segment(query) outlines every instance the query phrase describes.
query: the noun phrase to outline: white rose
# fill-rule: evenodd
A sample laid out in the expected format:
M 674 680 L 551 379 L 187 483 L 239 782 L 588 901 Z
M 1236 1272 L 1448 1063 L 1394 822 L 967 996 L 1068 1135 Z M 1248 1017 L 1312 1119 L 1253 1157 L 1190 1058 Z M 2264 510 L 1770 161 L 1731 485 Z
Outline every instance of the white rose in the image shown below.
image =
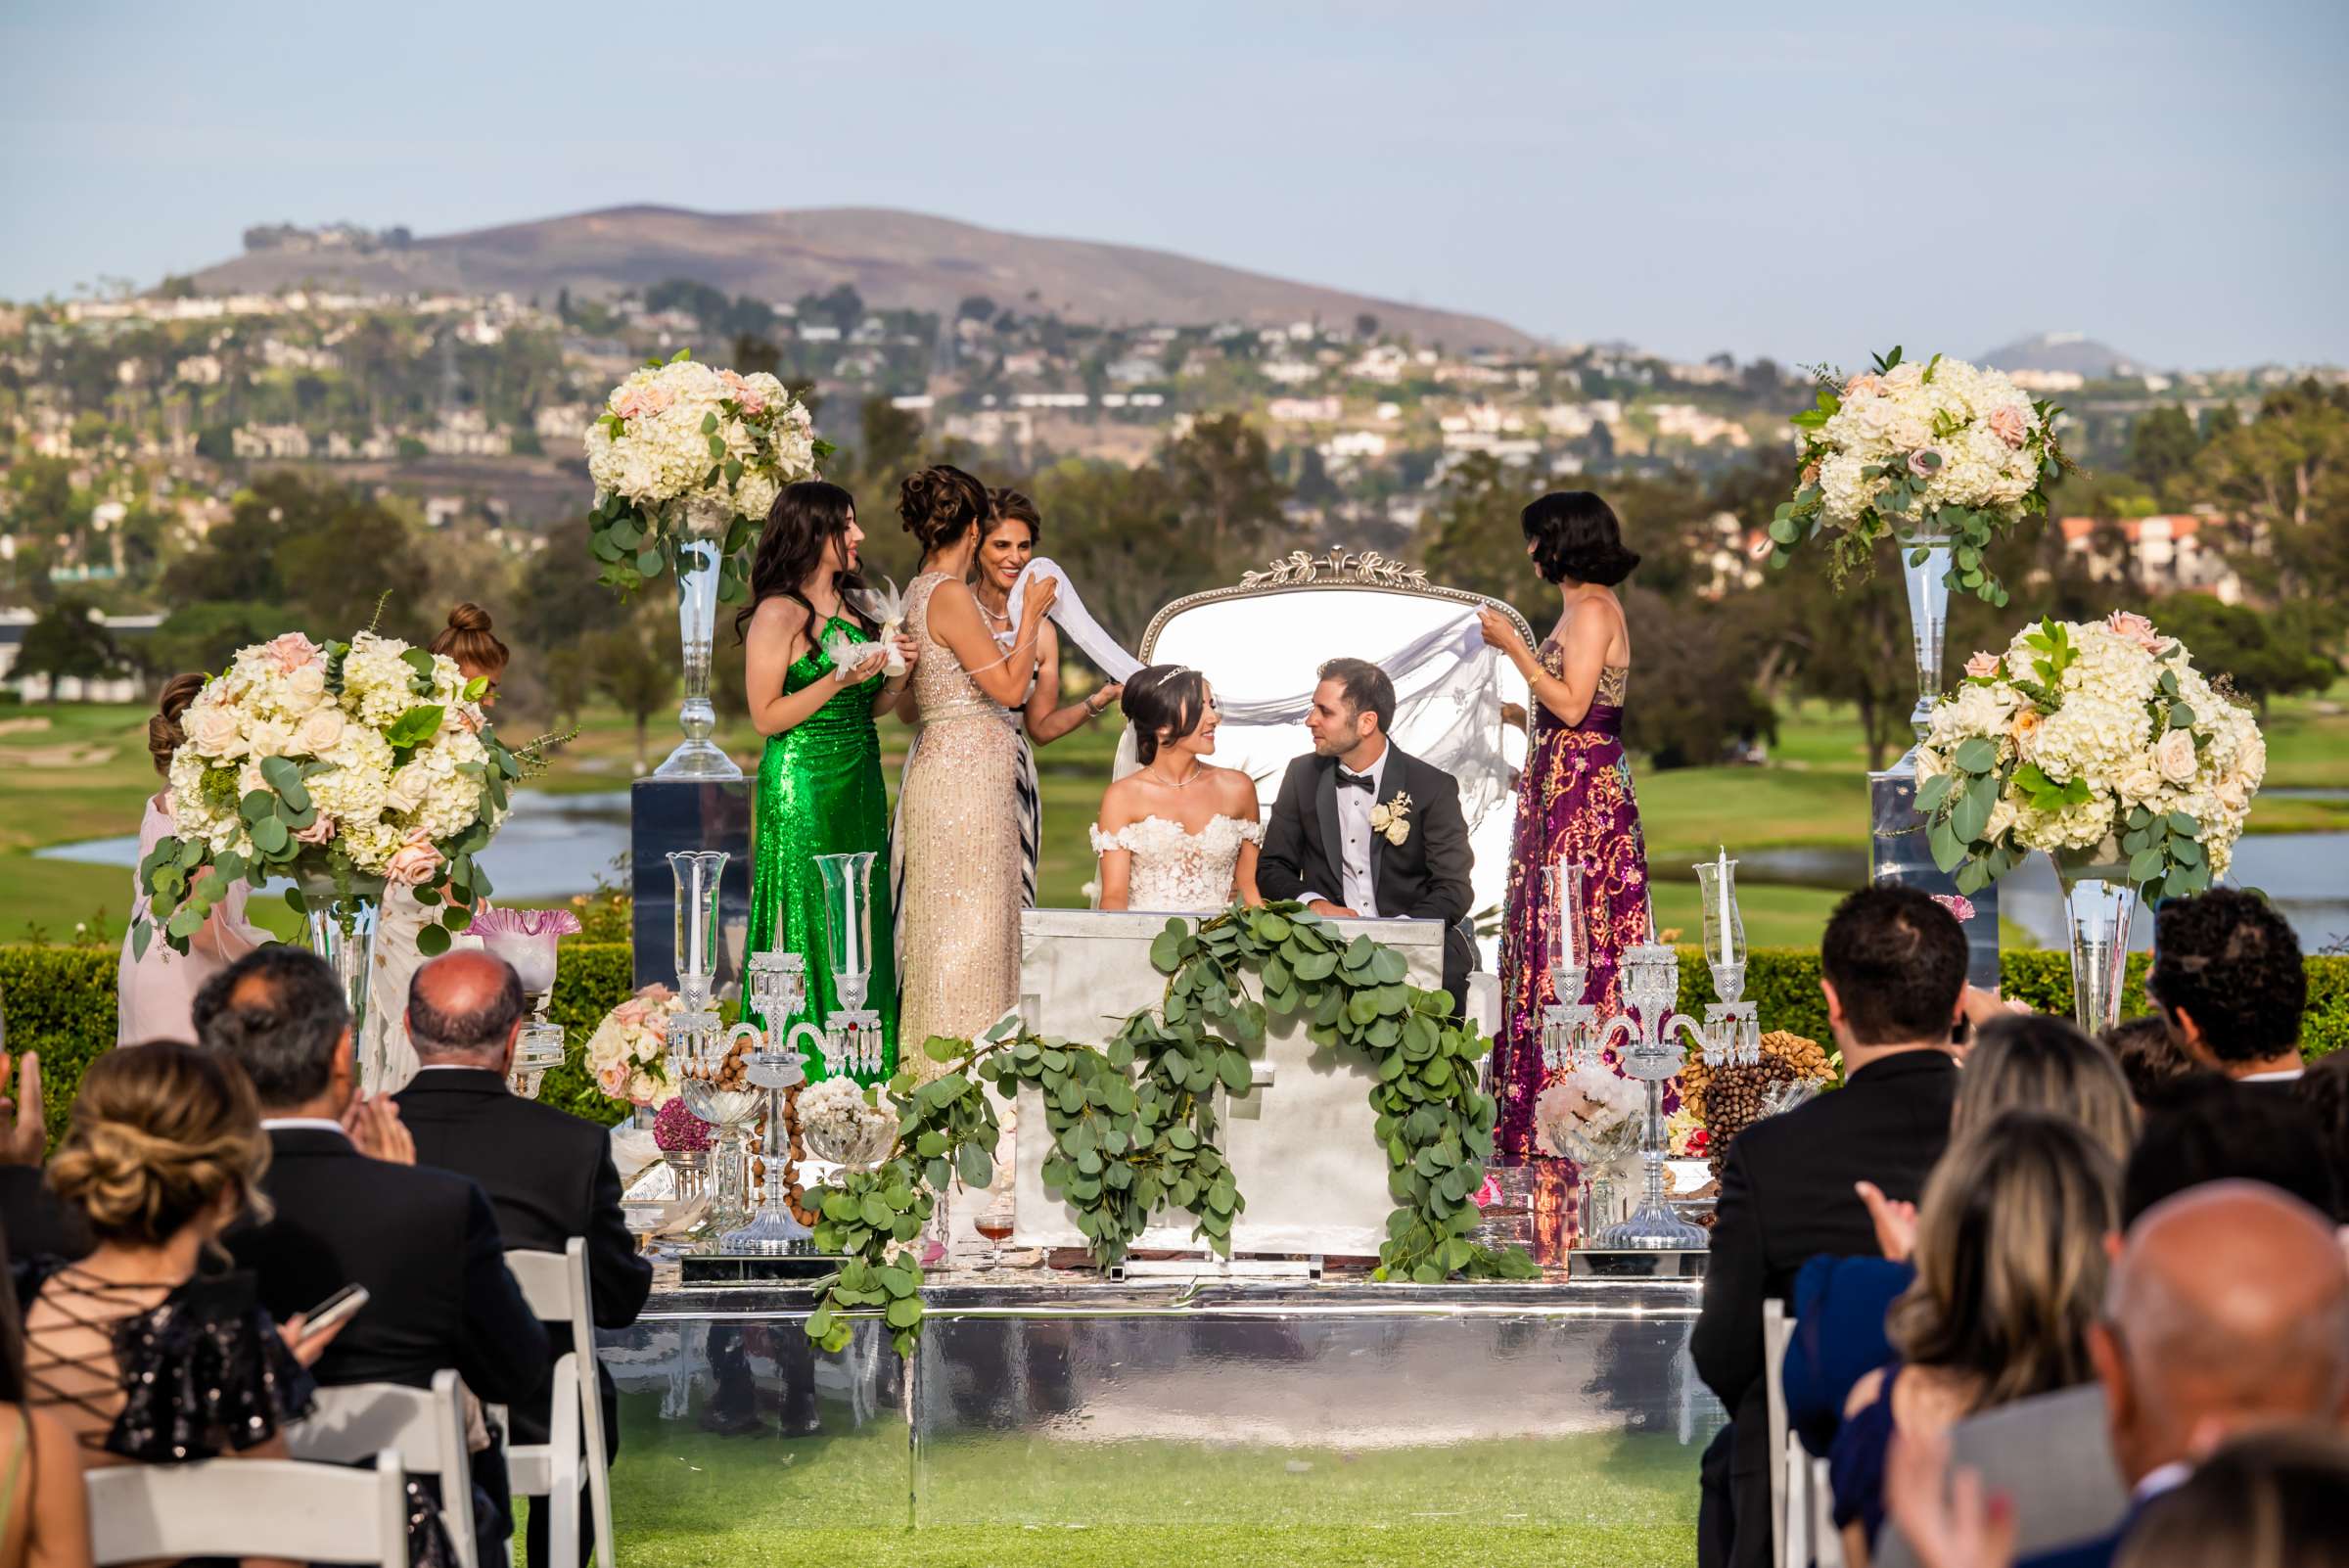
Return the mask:
M 2190 730 L 2173 729 L 2164 735 L 2155 748 L 2154 761 L 2162 775 L 2171 782 L 2182 785 L 2192 782 L 2195 776 L 2197 761 Z
M 291 726 L 276 720 L 261 720 L 253 725 L 248 736 L 248 748 L 253 757 L 278 757 L 286 754 L 293 739 Z
M 247 748 L 235 712 L 216 706 L 193 708 L 188 714 L 185 728 L 187 743 L 202 755 L 224 759 L 242 756 Z
M 287 706 L 296 711 L 304 711 L 314 708 L 324 699 L 326 690 L 326 675 L 322 666 L 311 664 L 299 667 L 287 677 L 284 689 Z
M 343 739 L 345 726 L 345 718 L 340 710 L 330 705 L 315 707 L 303 716 L 294 733 L 292 751 L 318 758 L 333 750 Z
M 422 805 L 431 787 L 429 771 L 413 761 L 392 775 L 386 792 L 386 804 L 391 809 L 400 812 L 411 812 Z

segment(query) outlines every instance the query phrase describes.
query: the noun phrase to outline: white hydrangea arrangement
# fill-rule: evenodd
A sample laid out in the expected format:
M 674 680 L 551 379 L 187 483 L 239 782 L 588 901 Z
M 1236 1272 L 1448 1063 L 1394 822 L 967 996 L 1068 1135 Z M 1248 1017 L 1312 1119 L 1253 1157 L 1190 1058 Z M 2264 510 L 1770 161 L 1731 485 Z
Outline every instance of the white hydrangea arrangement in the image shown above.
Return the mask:
M 896 1111 L 876 1104 L 877 1094 L 844 1076 L 814 1082 L 798 1091 L 796 1107 L 805 1143 L 816 1158 L 855 1169 L 868 1168 L 886 1154 L 899 1127 Z
M 321 646 L 298 631 L 239 650 L 224 672 L 208 681 L 181 717 L 185 739 L 170 757 L 167 775 L 174 829 L 138 867 L 148 909 L 134 929 L 134 949 L 142 955 L 156 929 L 181 953 L 228 889 L 240 880 L 257 888 L 276 875 L 295 880 L 287 900 L 300 913 L 310 898 L 331 898 L 341 917 L 394 885 L 412 888 L 421 903 L 450 905 L 418 939 L 426 954 L 446 950 L 450 932 L 464 929 L 491 885 L 476 859 L 509 809 L 509 786 L 534 769 L 551 736 L 513 751 L 500 744 L 480 704 L 487 682 L 464 677 L 455 661 L 370 631 Z
M 1871 562 L 1877 541 L 1887 537 L 1946 532 L 1953 541 L 1948 584 L 2004 607 L 2008 597 L 1982 558 L 1996 536 L 2047 508 L 2046 486 L 2059 476 L 2067 462 L 2054 434 L 2055 406 L 2030 397 L 2003 374 L 1936 354 L 1924 364 L 1905 360 L 1897 347 L 1837 387 L 1823 372 L 1815 406 L 1792 419 L 1800 435 L 1800 478 L 1792 498 L 1778 506 L 1770 529 L 1773 565 L 1783 566 L 1801 540 L 1830 532 L 1836 576 Z
M 1646 1103 L 1644 1084 L 1622 1075 L 1606 1062 L 1585 1060 L 1552 1082 L 1537 1096 L 1534 1113 L 1537 1141 L 1548 1153 L 1587 1165 L 1609 1165 L 1637 1144 L 1638 1119 L 1644 1115 Z
M 2045 620 L 2022 629 L 2004 653 L 1974 653 L 1957 691 L 1937 705 L 1917 755 L 1918 798 L 1935 862 L 1970 894 L 2012 869 L 2028 852 L 2045 852 L 2065 868 L 2120 865 L 2148 899 L 2199 893 L 2224 874 L 2267 767 L 2266 746 L 2251 712 L 2197 672 L 2184 644 L 2160 634 L 2143 616 L 2118 612 L 2100 623 Z
M 784 484 L 812 478 L 834 447 L 814 436 L 809 411 L 771 373 L 741 374 L 700 364 L 682 350 L 668 362 L 650 361 L 616 387 L 583 436 L 589 473 L 598 492 L 590 517 L 592 551 L 603 566 L 602 581 L 627 592 L 672 564 L 680 540 L 712 541 L 719 545 L 721 599 L 740 598 L 746 574 L 743 556 Z

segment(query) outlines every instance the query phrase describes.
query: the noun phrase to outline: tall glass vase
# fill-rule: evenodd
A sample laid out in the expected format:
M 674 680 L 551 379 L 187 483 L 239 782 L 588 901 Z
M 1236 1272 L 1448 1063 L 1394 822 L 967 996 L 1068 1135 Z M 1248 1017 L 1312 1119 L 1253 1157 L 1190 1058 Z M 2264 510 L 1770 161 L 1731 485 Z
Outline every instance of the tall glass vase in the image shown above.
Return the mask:
M 1952 565 L 1953 534 L 1929 526 L 1896 532 L 1911 616 L 1912 644 L 1918 695 L 1911 719 L 1919 744 L 1929 731 L 1931 710 L 1942 694 L 1942 675 L 1950 598 L 1947 576 Z M 1913 772 L 1914 748 L 1903 760 L 1903 766 Z
M 826 918 L 827 955 L 840 1007 L 847 1011 L 862 1010 L 868 995 L 872 962 L 870 876 L 877 855 L 868 852 L 817 855 L 812 857 L 821 883 Z
M 367 1027 L 378 909 L 375 900 L 360 896 L 339 903 L 329 890 L 312 895 L 307 900 L 306 919 L 309 946 L 333 968 L 347 1004 L 351 1035 L 360 1056 L 356 1065 L 361 1090 L 372 1094 L 381 1087 L 385 1073 L 383 1040 L 371 1038 Z
M 2076 1022 L 2084 1032 L 2094 1036 L 2117 1024 L 2137 894 L 2124 863 L 2085 864 L 2057 859 L 2055 865 L 2064 896 Z
M 685 738 L 654 771 L 659 777 L 726 780 L 742 778 L 742 769 L 711 739 L 717 719 L 710 695 L 714 637 L 718 597 L 722 544 L 717 538 L 687 535 L 676 544 L 676 567 L 684 688 L 678 722 Z

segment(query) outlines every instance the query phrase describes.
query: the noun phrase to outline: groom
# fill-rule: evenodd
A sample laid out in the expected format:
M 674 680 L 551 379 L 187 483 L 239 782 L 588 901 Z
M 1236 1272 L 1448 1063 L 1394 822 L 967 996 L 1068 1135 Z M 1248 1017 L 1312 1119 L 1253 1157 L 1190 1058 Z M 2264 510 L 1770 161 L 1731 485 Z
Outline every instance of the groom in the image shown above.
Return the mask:
M 1475 961 L 1473 940 L 1463 923 L 1470 911 L 1472 856 L 1454 777 L 1397 750 L 1387 736 L 1397 703 L 1393 683 L 1375 664 L 1341 657 L 1323 665 L 1307 722 L 1314 751 L 1289 764 L 1273 807 L 1256 871 L 1259 891 L 1268 900 L 1302 899 L 1316 913 L 1334 917 L 1433 919 L 1446 925 L 1443 981 L 1456 1018 L 1466 1003 L 1466 978 Z

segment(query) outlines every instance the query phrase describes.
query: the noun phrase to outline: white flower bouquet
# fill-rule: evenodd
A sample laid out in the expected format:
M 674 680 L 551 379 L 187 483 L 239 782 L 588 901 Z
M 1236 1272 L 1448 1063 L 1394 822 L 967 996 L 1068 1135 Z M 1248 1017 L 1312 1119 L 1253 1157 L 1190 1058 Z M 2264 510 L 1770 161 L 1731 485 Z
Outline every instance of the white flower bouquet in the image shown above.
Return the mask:
M 844 1076 L 809 1084 L 799 1091 L 796 1106 L 805 1144 L 815 1158 L 852 1169 L 870 1169 L 888 1154 L 899 1127 L 896 1111 L 873 1103 L 876 1094 Z
M 601 1092 L 639 1107 L 665 1103 L 677 1093 L 668 1072 L 667 1047 L 668 1021 L 684 1010 L 683 998 L 665 986 L 654 982 L 612 1009 L 599 1023 L 585 1045 L 585 1062 Z
M 257 888 L 275 874 L 296 881 L 287 900 L 302 913 L 313 898 L 331 898 L 339 915 L 393 885 L 409 887 L 420 903 L 449 907 L 418 936 L 423 953 L 442 952 L 491 888 L 477 858 L 509 809 L 509 787 L 540 766 L 549 736 L 513 751 L 500 743 L 480 705 L 486 681 L 465 679 L 454 660 L 365 630 L 348 641 L 320 645 L 296 632 L 239 650 L 225 672 L 209 680 L 182 716 L 185 739 L 169 760 L 167 778 L 175 831 L 140 862 L 138 877 L 149 906 L 134 930 L 134 949 L 142 955 L 156 928 L 182 953 L 212 908 L 240 879 Z
M 746 573 L 744 554 L 784 484 L 815 477 L 818 463 L 835 448 L 814 436 L 809 411 L 770 373 L 738 374 L 697 363 L 682 349 L 669 362 L 650 361 L 615 388 L 583 437 L 589 472 L 598 495 L 590 514 L 591 543 L 606 584 L 628 592 L 672 564 L 680 539 L 716 541 L 721 561 L 720 598 L 741 598 Z
M 2007 594 L 1985 565 L 1983 554 L 1997 535 L 2047 509 L 2046 488 L 2067 466 L 2052 427 L 2059 408 L 2028 396 L 2004 374 L 1937 355 L 1923 365 L 1904 360 L 1898 346 L 1838 386 L 1823 372 L 1815 406 L 1793 418 L 1800 434 L 1800 480 L 1791 499 L 1778 506 L 1770 528 L 1773 565 L 1783 566 L 1801 540 L 1829 532 L 1836 576 L 1871 562 L 1877 542 L 1886 537 L 1949 536 L 1952 552 L 1947 583 L 2004 607 Z M 1911 563 L 1924 564 L 1920 548 Z
M 2250 712 L 2197 672 L 2184 644 L 2163 636 L 2142 616 L 2118 612 L 2103 623 L 2074 623 L 2050 619 L 2025 627 L 2003 654 L 1975 653 L 1957 691 L 1932 710 L 1930 730 L 1917 751 L 1918 809 L 1928 820 L 1928 841 L 1936 863 L 1969 894 L 2010 871 L 2029 851 L 2047 852 L 2063 868 L 2126 865 L 2125 880 L 2150 899 L 2199 893 L 2225 872 L 2266 768 L 2266 746 Z
M 886 652 L 882 671 L 891 677 L 904 673 L 904 661 L 894 640 L 902 632 L 904 621 L 903 596 L 893 579 L 885 578 L 886 588 L 867 587 L 856 594 L 852 608 L 874 623 L 878 629 L 872 637 L 862 643 L 836 629 L 825 640 L 822 648 L 837 669 L 849 669 L 870 655 L 870 650 L 877 645 Z
M 1544 1088 L 1536 1100 L 1534 1116 L 1537 1140 L 1546 1152 L 1588 1166 L 1610 1166 L 1637 1148 L 1640 1119 L 1647 1103 L 1642 1084 L 1624 1077 L 1603 1061 L 1584 1061 Z

